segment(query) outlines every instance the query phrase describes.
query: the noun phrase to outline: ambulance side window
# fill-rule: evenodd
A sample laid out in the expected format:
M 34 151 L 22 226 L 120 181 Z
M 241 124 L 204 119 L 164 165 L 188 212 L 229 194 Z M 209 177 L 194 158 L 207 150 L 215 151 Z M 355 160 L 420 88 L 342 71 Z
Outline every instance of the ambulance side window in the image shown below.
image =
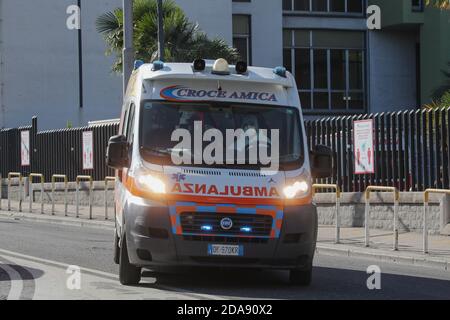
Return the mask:
M 126 108 L 124 112 L 124 115 L 122 124 L 121 129 L 119 134 L 124 135 L 125 135 L 126 131 L 128 118 L 128 114 L 129 108 Z
M 133 141 L 133 136 L 135 109 L 134 104 L 131 104 L 129 109 L 127 122 L 125 134 L 127 140 L 130 144 L 131 145 Z
M 134 104 L 131 104 L 128 111 L 128 118 L 126 123 L 125 134 L 125 135 L 130 146 L 129 150 L 130 150 L 130 158 L 131 160 L 132 152 L 132 147 L 134 139 L 134 128 L 135 112 L 135 108 Z

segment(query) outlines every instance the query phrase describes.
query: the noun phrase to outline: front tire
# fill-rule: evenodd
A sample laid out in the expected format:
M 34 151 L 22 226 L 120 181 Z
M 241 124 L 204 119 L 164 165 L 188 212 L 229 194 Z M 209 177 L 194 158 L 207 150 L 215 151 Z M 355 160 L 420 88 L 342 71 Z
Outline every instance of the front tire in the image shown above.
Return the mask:
M 302 270 L 296 269 L 290 270 L 290 282 L 292 285 L 305 286 L 305 287 L 310 285 L 312 280 L 312 266 L 311 268 L 306 270 Z
M 115 230 L 114 233 L 115 233 L 114 236 L 114 255 L 113 259 L 115 264 L 119 264 L 120 260 L 120 251 L 119 242 L 119 238 L 117 234 L 117 230 Z
M 136 285 L 140 282 L 141 278 L 141 268 L 133 265 L 129 262 L 128 252 L 125 233 L 123 237 L 122 245 L 120 249 L 119 270 L 119 280 L 122 285 Z

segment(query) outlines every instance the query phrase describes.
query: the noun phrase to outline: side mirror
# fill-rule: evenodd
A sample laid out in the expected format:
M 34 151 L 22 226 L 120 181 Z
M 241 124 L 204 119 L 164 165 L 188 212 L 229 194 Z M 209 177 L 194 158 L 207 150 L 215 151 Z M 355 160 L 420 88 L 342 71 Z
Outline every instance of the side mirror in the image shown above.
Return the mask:
M 312 174 L 313 178 L 328 178 L 332 176 L 333 172 L 333 151 L 327 146 L 322 145 L 318 145 L 310 152 Z
M 119 170 L 124 168 L 129 167 L 129 145 L 125 136 L 123 135 L 117 135 L 113 136 L 109 139 L 106 156 L 106 165 L 114 169 Z

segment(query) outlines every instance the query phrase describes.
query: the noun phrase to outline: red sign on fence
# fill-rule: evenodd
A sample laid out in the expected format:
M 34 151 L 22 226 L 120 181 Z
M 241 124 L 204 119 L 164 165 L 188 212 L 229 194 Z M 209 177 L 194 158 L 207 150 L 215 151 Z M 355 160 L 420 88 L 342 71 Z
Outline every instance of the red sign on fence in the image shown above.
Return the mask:
M 21 131 L 21 166 L 30 166 L 30 131 Z
M 371 174 L 375 173 L 374 158 L 374 140 L 373 133 L 374 123 L 372 118 L 368 120 L 354 121 L 353 125 L 354 129 L 354 148 L 355 170 L 355 174 Z
M 91 131 L 85 131 L 87 132 L 83 132 L 82 139 L 82 148 L 83 166 L 83 170 L 90 170 L 94 169 L 94 159 L 93 138 L 93 132 Z

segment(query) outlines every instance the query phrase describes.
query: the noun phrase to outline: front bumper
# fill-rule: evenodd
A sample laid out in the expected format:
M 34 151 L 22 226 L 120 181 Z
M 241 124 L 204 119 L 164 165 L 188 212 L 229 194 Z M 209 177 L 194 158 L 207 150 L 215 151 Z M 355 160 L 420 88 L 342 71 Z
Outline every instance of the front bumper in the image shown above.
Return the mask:
M 248 239 L 226 238 L 226 244 L 241 244 L 244 249 L 244 255 L 240 257 L 221 257 L 208 255 L 208 244 L 222 244 L 224 240 L 219 240 L 206 237 L 193 237 L 174 234 L 172 230 L 172 226 L 168 207 L 157 203 L 150 204 L 129 204 L 124 212 L 129 259 L 132 264 L 144 267 L 161 266 L 200 266 L 289 269 L 295 268 L 306 269 L 311 266 L 316 245 L 317 233 L 317 213 L 315 205 L 295 206 L 285 207 L 281 230 L 278 238 L 260 239 Z

